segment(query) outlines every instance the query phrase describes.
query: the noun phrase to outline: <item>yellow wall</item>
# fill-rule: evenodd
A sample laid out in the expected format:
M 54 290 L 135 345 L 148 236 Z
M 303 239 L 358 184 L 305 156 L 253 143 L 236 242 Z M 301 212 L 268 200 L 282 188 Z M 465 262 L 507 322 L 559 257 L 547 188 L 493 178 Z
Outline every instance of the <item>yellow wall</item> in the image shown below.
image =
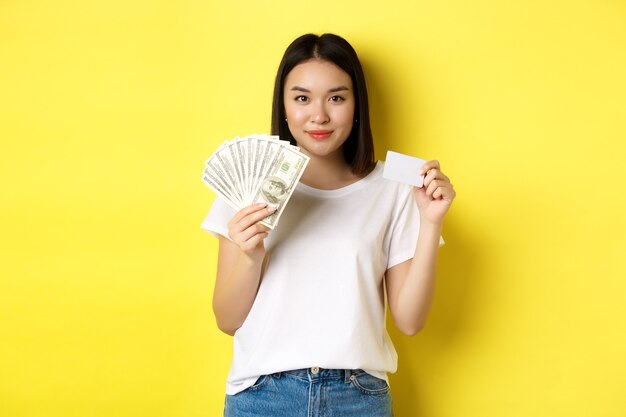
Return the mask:
M 400 355 L 400 370 L 392 379 L 396 416 L 463 417 L 624 417 L 626 409 L 626 290 L 625 245 L 626 37 L 626 3 L 619 1 L 386 1 L 374 6 L 360 1 L 135 1 L 5 0 L 0 3 L 0 219 L 0 415 L 8 417 L 138 416 L 163 417 L 218 416 L 221 412 L 232 341 L 216 329 L 210 307 L 217 242 L 198 227 L 214 196 L 199 180 L 205 158 L 226 138 L 268 131 L 273 77 L 281 54 L 291 40 L 302 33 L 332 31 L 346 36 L 359 51 L 368 76 L 374 130 L 380 159 L 388 149 L 441 160 L 459 194 L 445 226 L 437 297 L 427 328 L 413 339 L 392 332 Z

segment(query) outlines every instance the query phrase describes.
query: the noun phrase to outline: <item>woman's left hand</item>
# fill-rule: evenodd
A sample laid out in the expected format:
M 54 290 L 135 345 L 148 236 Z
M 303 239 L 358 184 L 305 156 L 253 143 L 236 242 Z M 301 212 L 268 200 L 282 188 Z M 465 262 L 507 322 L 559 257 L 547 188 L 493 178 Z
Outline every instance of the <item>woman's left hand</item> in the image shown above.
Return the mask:
M 439 162 L 437 160 L 427 161 L 422 168 L 419 174 L 425 174 L 424 185 L 422 188 L 414 187 L 414 196 L 420 213 L 421 221 L 439 224 L 443 222 L 443 219 L 456 195 L 456 193 L 448 177 L 441 171 Z

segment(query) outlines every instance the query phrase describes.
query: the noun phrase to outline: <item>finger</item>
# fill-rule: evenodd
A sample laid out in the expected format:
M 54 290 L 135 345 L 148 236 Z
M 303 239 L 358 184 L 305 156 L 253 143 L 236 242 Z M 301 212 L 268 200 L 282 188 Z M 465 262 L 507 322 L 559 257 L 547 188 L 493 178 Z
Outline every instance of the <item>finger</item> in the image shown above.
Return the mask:
M 242 219 L 239 223 L 230 225 L 228 230 L 228 234 L 231 239 L 239 244 L 243 243 L 247 239 L 252 236 L 255 229 L 259 232 L 266 232 L 270 229 L 265 226 L 258 224 L 258 222 L 272 213 L 277 209 L 274 207 L 270 207 L 250 214 Z M 246 234 L 244 234 L 244 238 L 242 240 L 242 234 L 249 229 L 252 229 Z
M 246 241 L 240 244 L 239 245 L 240 249 L 245 252 L 251 250 L 255 249 L 258 245 L 260 245 L 263 240 L 268 236 L 268 232 L 264 232 L 255 235 Z
M 416 198 L 418 202 L 425 203 L 430 199 L 426 194 L 426 188 L 424 187 L 418 188 L 420 187 L 414 187 L 413 189 L 415 198 Z
M 442 182 L 439 180 L 434 180 L 430 182 L 430 183 L 427 187 L 426 191 L 426 195 L 430 197 L 430 198 L 434 198 L 433 193 L 434 195 L 435 190 L 442 186 Z
M 434 172 L 435 172 L 435 178 L 441 180 L 448 182 L 449 182 L 449 178 L 440 170 L 436 169 L 431 170 Z
M 229 227 L 232 223 L 233 225 L 239 222 L 245 217 L 253 213 L 261 210 L 267 207 L 267 203 L 257 203 L 259 204 L 254 204 L 246 207 L 238 211 L 233 217 L 229 223 Z
M 229 225 L 229 229 L 236 233 L 244 230 L 273 213 L 278 209 L 274 206 L 269 207 L 262 207 L 256 210 L 252 210 L 252 212 L 248 214 L 237 222 L 232 221 Z
M 269 231 L 261 231 L 253 226 L 248 229 L 242 233 L 239 237 L 242 241 L 237 242 L 242 250 L 247 250 L 255 248 L 257 245 L 269 235 Z
M 436 189 L 433 193 L 433 199 L 439 199 L 451 201 L 453 200 L 456 194 L 451 184 L 447 183 L 446 183 L 436 188 L 438 189 Z
M 249 226 L 254 224 L 258 222 L 272 214 L 277 210 L 277 206 L 271 206 L 252 213 L 242 219 L 241 224 Z
M 442 196 L 442 198 L 451 201 L 455 199 L 456 193 L 454 189 L 450 183 L 450 186 L 445 188 L 443 191 Z
M 427 173 L 424 179 L 424 185 L 427 186 L 429 185 L 431 181 L 436 180 L 440 180 L 445 182 L 449 182 L 449 178 L 441 171 L 433 168 Z
M 426 174 L 429 170 L 434 169 L 440 170 L 440 165 L 439 161 L 435 160 L 432 160 L 425 163 L 420 170 L 420 175 L 422 175 Z
M 254 248 L 269 235 L 269 232 L 264 232 L 257 234 L 247 240 L 243 248 L 241 249 L 246 250 L 252 249 Z
M 243 244 L 247 240 L 255 234 L 267 231 L 267 229 L 260 225 L 256 222 L 248 223 L 245 218 L 240 223 L 235 225 L 227 231 L 231 239 L 239 244 Z M 259 228 L 256 227 L 259 226 Z
M 268 229 L 264 226 L 256 223 L 238 233 L 236 236 L 238 243 L 244 243 L 249 240 L 253 237 L 258 234 L 264 233 L 268 233 Z

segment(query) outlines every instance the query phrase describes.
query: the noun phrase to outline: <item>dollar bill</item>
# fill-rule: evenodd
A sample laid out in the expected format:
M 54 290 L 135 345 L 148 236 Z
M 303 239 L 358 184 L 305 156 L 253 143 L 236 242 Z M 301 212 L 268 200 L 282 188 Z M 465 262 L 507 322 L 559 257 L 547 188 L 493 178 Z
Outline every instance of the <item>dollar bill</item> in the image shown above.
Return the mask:
M 229 149 L 228 143 L 223 144 L 214 155 L 222 169 L 221 172 L 217 172 L 218 175 L 224 175 L 220 178 L 225 182 L 229 182 L 233 194 L 239 196 L 239 197 L 243 195 L 242 191 L 240 187 L 238 178 L 237 178 L 234 166 L 234 162 L 231 158 L 231 153 L 225 150 Z
M 272 214 L 260 222 L 272 229 L 276 226 L 281 215 L 308 163 L 309 158 L 299 151 L 298 147 L 291 145 L 289 141 L 280 140 L 278 136 L 258 135 L 252 135 L 241 138 L 237 137 L 230 141 L 224 142 L 205 163 L 205 168 L 202 174 L 202 181 L 231 207 L 238 210 L 255 203 L 265 203 L 278 209 Z
M 295 188 L 301 177 L 308 162 L 308 157 L 288 147 L 282 146 L 267 173 L 263 178 L 258 187 L 253 199 L 253 203 L 264 203 L 270 206 L 276 207 L 276 211 L 271 215 L 263 219 L 260 223 L 272 229 L 275 227 Z
M 231 171 L 224 166 L 225 159 L 220 156 L 219 152 L 215 152 L 206 162 L 206 166 L 203 172 L 203 181 L 205 176 L 212 181 L 210 182 L 204 181 L 208 185 L 215 184 L 217 189 L 227 198 L 237 205 L 241 205 L 243 202 L 240 198 L 238 191 L 237 193 L 236 181 L 232 178 Z
M 260 163 L 259 170 L 255 179 L 254 192 L 258 189 L 263 179 L 267 176 L 267 172 L 269 172 L 272 163 L 275 159 L 280 148 L 279 144 L 271 140 L 267 140 L 263 141 L 265 146 L 263 152 Z M 252 204 L 255 193 L 250 196 L 250 204 Z
M 203 182 L 219 196 L 231 207 L 236 210 L 238 210 L 240 205 L 236 203 L 229 193 L 228 190 L 221 185 L 219 180 L 209 171 L 206 168 L 202 177 Z

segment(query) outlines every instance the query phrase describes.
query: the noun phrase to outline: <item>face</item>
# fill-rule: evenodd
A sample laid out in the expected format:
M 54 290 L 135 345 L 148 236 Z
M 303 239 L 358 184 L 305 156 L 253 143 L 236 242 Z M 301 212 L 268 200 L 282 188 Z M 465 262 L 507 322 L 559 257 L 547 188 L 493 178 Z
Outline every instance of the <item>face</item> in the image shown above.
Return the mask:
M 313 59 L 302 63 L 294 67 L 286 78 L 284 88 L 284 103 L 288 126 L 290 131 L 303 152 L 311 157 L 332 158 L 339 158 L 343 161 L 342 147 L 351 132 L 354 121 L 355 101 L 353 87 L 350 76 L 344 71 L 333 63 Z

